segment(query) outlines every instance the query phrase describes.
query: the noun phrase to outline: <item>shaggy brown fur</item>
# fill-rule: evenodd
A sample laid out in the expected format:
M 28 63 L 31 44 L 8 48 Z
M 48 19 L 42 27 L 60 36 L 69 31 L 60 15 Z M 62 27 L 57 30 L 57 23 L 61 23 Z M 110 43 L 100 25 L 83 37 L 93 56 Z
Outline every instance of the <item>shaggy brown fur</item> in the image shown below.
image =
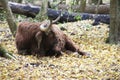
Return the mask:
M 37 53 L 41 50 L 38 48 L 38 43 L 37 39 L 38 37 L 37 36 L 41 37 L 39 36 L 42 36 L 42 33 L 39 28 L 40 23 L 33 23 L 27 22 L 23 22 L 19 24 L 16 34 L 15 39 L 16 45 L 18 52 L 18 53 L 22 54 L 26 54 Z
M 16 37 L 14 38 L 16 38 L 15 42 L 16 40 L 16 45 L 19 53 L 24 53 L 22 52 L 29 53 L 27 54 L 34 53 L 32 54 L 39 53 L 37 54 L 44 56 L 42 55 L 51 56 L 60 56 L 62 51 L 67 50 L 74 51 L 72 52 L 77 52 L 81 55 L 90 55 L 85 52 L 79 50 L 78 46 L 76 46 L 74 42 L 60 30 L 57 26 L 53 24 L 54 25 L 51 25 L 49 33 L 47 34 L 44 32 L 40 31 L 39 26 L 42 24 L 38 23 L 34 23 L 24 22 L 25 23 L 21 23 L 18 28 L 17 31 Z M 42 40 L 40 44 L 39 43 L 40 48 L 38 48 L 38 38 L 39 40 L 42 36 Z M 36 36 L 37 34 L 37 38 Z
M 76 45 L 75 44 L 72 40 L 73 39 L 71 39 L 61 31 L 58 27 L 59 26 L 53 25 L 52 24 L 51 30 L 48 35 L 44 34 L 43 35 L 41 45 L 44 49 L 45 50 L 47 55 L 49 56 L 50 55 L 54 55 L 58 56 L 62 54 L 60 53 L 65 50 L 69 50 L 73 52 L 78 52 L 78 54 L 83 55 L 89 56 L 91 54 L 85 53 L 87 52 L 80 51 L 79 47 Z

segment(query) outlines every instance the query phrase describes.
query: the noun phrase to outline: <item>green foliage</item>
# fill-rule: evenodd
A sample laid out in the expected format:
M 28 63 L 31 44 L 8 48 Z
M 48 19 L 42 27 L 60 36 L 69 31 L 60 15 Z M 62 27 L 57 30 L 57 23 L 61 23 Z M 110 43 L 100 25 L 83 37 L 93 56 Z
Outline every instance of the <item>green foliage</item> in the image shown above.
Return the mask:
M 74 18 L 77 20 L 81 20 L 81 16 L 80 15 L 76 15 Z
M 1 10 L 0 11 L 0 21 L 2 21 L 6 20 L 5 11 Z
M 74 2 L 72 1 L 71 0 L 70 5 L 74 5 Z

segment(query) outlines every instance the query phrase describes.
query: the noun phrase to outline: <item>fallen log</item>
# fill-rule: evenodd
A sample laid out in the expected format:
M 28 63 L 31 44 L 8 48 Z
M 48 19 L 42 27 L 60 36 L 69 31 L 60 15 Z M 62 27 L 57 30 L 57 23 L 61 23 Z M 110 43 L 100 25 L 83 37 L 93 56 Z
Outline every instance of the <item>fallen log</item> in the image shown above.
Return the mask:
M 48 13 L 47 14 L 49 18 L 56 19 L 61 13 L 62 12 L 62 15 L 59 21 L 60 22 L 72 22 L 80 20 L 92 19 L 96 21 L 92 24 L 95 25 L 96 25 L 100 23 L 100 22 L 108 24 L 110 23 L 110 18 L 109 14 L 96 14 L 82 13 L 70 13 L 66 11 L 63 12 L 60 10 L 56 10 L 48 8 Z M 9 4 L 11 8 L 13 13 L 15 13 L 25 15 L 25 16 L 34 18 L 39 12 L 40 11 L 40 7 L 38 6 L 34 6 L 30 4 L 21 4 L 13 2 L 9 2 Z
M 109 14 L 110 6 L 109 4 L 101 4 L 103 5 L 99 5 L 98 10 L 98 12 L 96 13 L 101 14 Z M 84 13 L 90 13 L 95 14 L 96 12 L 96 7 L 98 6 L 94 5 L 86 5 L 86 7 L 84 11 Z M 69 6 L 65 4 L 59 4 L 58 9 L 68 10 L 68 8 Z M 76 12 L 80 11 L 80 5 L 73 5 L 72 8 L 72 10 Z
M 101 14 L 109 14 L 110 6 L 111 5 L 107 4 L 105 5 L 99 5 L 98 10 L 98 12 L 96 13 Z M 91 13 L 95 14 L 96 12 L 96 5 L 87 5 L 84 12 L 87 13 Z

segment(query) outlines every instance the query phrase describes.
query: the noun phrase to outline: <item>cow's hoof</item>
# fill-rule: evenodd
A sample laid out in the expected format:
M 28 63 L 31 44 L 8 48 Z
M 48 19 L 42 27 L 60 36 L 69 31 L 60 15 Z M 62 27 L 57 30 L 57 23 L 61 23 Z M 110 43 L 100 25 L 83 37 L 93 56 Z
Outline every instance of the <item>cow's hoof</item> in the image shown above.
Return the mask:
M 82 55 L 88 58 L 92 57 L 91 56 L 91 53 L 88 52 L 84 52 L 84 55 Z

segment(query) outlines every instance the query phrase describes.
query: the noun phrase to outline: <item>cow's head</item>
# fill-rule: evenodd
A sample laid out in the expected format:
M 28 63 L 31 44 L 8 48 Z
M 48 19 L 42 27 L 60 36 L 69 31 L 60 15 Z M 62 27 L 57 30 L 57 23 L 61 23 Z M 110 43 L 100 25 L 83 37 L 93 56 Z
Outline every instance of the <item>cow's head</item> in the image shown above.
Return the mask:
M 53 23 L 55 23 L 60 19 L 61 15 L 60 15 L 54 20 L 51 19 L 43 21 L 41 25 L 40 26 L 40 30 L 44 32 L 48 32 L 50 29 Z

